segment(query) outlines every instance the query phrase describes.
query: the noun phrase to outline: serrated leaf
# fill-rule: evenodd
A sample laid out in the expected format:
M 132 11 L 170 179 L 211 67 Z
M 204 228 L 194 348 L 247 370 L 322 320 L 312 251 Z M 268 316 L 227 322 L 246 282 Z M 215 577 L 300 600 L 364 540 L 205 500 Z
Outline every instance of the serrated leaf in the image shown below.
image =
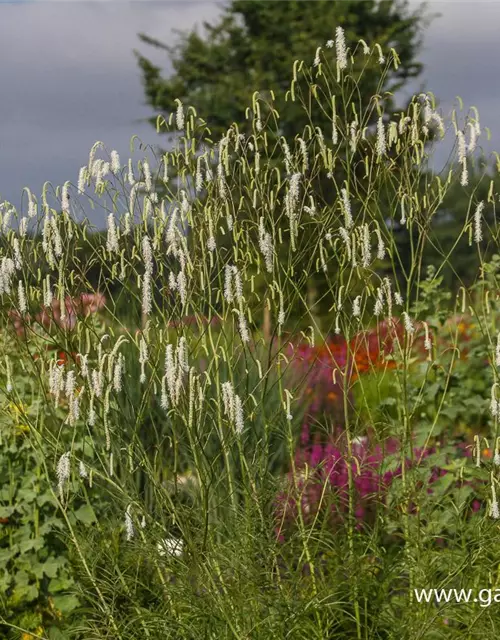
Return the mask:
M 18 490 L 16 498 L 19 500 L 27 502 L 32 502 L 36 499 L 38 494 L 32 489 L 26 488 Z
M 53 601 L 54 607 L 58 610 L 64 615 L 68 614 L 72 611 L 79 606 L 80 602 L 76 596 L 69 594 L 64 595 L 53 595 Z
M 30 602 L 34 600 L 38 597 L 38 589 L 35 584 L 29 584 L 27 585 L 16 585 L 13 590 L 12 594 L 9 600 L 11 603 Z
M 16 510 L 16 506 L 0 506 L 0 518 L 7 518 L 11 516 Z
M 43 537 L 38 537 L 36 538 L 32 538 L 24 540 L 19 543 L 19 550 L 21 553 L 25 553 L 30 550 L 37 550 L 41 549 L 44 545 L 44 541 Z
M 92 507 L 88 505 L 84 505 L 74 512 L 75 517 L 80 521 L 86 524 L 91 524 L 97 521 L 96 515 Z
M 73 579 L 66 577 L 57 577 L 50 580 L 48 587 L 50 593 L 56 593 L 60 591 L 64 591 L 71 587 L 74 583 Z

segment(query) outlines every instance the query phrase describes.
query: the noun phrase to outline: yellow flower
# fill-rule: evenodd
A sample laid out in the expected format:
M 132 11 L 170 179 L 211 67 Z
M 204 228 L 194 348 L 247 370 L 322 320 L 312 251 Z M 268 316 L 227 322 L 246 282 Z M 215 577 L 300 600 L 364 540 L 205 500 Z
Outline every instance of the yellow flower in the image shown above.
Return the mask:
M 9 412 L 14 418 L 16 423 L 18 423 L 20 418 L 25 412 L 27 408 L 23 403 L 18 404 L 18 405 L 12 402 L 11 402 L 7 405 L 7 409 Z
M 20 425 L 16 425 L 16 432 L 19 434 L 25 433 L 29 431 L 30 430 L 28 425 L 22 424 L 18 424 Z
M 43 627 L 39 626 L 34 632 L 33 631 L 34 635 L 30 633 L 23 633 L 21 637 L 21 640 L 35 640 L 38 638 L 43 637 L 44 631 Z

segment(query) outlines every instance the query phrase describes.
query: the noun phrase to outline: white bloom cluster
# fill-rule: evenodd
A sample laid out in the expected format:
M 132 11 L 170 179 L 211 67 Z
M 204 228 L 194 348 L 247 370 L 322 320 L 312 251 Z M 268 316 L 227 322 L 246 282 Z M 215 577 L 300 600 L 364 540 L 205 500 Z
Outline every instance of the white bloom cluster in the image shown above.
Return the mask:
M 173 254 L 180 263 L 180 270 L 176 277 L 173 273 L 169 273 L 169 287 L 174 291 L 178 291 L 182 304 L 185 304 L 187 297 L 187 280 L 185 272 L 185 268 L 189 258 L 185 242 L 177 223 L 179 215 L 179 209 L 175 207 L 173 211 L 170 215 L 169 221 L 166 232 L 167 251 L 167 255 Z M 185 199 L 183 201 L 189 208 L 189 202 Z M 185 249 L 180 246 L 184 244 Z
M 143 336 L 141 336 L 139 347 L 139 361 L 141 368 L 140 383 L 143 384 L 146 382 L 145 365 L 147 364 L 149 356 L 147 344 Z
M 22 280 L 19 280 L 18 287 L 18 299 L 19 309 L 22 314 L 26 313 L 28 309 L 28 307 L 25 290 L 24 287 Z
M 492 500 L 490 510 L 490 514 L 493 519 L 499 519 L 500 517 L 500 511 L 494 485 L 495 480 L 492 477 L 491 484 L 492 496 Z
M 353 317 L 358 318 L 360 317 L 361 313 L 361 295 L 358 295 L 355 299 L 353 303 L 353 308 L 352 313 Z
M 441 137 L 443 137 L 445 132 L 443 119 L 437 111 L 432 108 L 430 98 L 427 94 L 423 93 L 419 95 L 419 97 L 423 104 L 423 118 L 424 122 L 423 129 L 425 133 L 428 133 L 428 127 L 433 121 L 437 126 Z
M 80 406 L 79 396 L 76 392 L 76 375 L 74 370 L 69 370 L 66 376 L 66 380 L 64 383 L 62 374 L 59 384 L 60 386 L 59 392 L 63 390 L 67 399 L 69 411 L 67 421 L 71 426 L 75 426 L 77 420 L 78 420 L 80 413 L 79 404 Z
M 112 150 L 110 155 L 111 163 L 110 163 L 112 174 L 117 175 L 120 171 L 121 166 L 120 165 L 120 160 L 118 152 L 116 150 Z
M 55 258 L 61 258 L 63 254 L 63 248 L 62 241 L 57 222 L 56 217 L 47 215 L 44 219 L 44 224 L 42 232 L 42 245 L 47 261 L 51 267 L 55 265 Z
M 93 394 L 98 398 L 102 396 L 104 384 L 104 380 L 102 366 L 97 369 L 93 369 L 91 373 L 91 382 Z
M 241 277 L 239 271 L 235 265 L 225 265 L 225 276 L 224 297 L 228 303 L 232 303 L 235 298 L 238 302 L 242 299 L 243 293 L 243 289 Z
M 243 288 L 240 274 L 236 266 L 232 265 L 226 265 L 225 270 L 224 299 L 231 304 L 235 299 L 238 303 L 239 329 L 241 339 L 244 342 L 250 342 L 250 336 L 247 325 L 243 304 L 244 300 L 243 295 Z
M 316 51 L 315 57 L 314 59 L 313 66 L 318 67 L 321 61 L 320 56 L 321 51 L 321 47 L 318 47 Z
M 352 216 L 350 199 L 346 188 L 341 188 L 342 202 L 342 207 L 345 219 L 345 228 L 350 229 L 353 224 L 353 220 Z
M 376 146 L 377 154 L 380 158 L 386 154 L 386 138 L 384 122 L 381 115 L 378 120 L 377 127 L 377 135 Z
M 371 262 L 371 253 L 370 232 L 368 224 L 364 224 L 361 229 L 361 248 L 362 264 L 363 268 L 368 268 Z
M 165 373 L 162 379 L 161 402 L 161 406 L 166 411 L 170 405 L 175 406 L 178 404 L 184 384 L 184 380 L 189 371 L 187 344 L 185 337 L 183 335 L 179 340 L 175 353 L 173 344 L 166 344 L 165 357 L 165 366 L 164 364 Z
M 228 381 L 222 384 L 222 395 L 225 415 L 229 418 L 230 422 L 234 427 L 237 433 L 241 434 L 244 429 L 244 419 L 242 402 L 240 396 L 235 393 L 232 383 Z
M 135 183 L 135 179 L 133 171 L 132 159 L 130 157 L 128 161 L 128 166 L 127 179 L 128 181 L 130 186 L 133 186 Z
M 125 359 L 122 353 L 118 354 L 116 362 L 114 363 L 113 374 L 113 388 L 116 392 L 120 392 L 122 389 L 122 383 L 124 371 L 124 367 Z
M 48 273 L 43 283 L 43 302 L 44 306 L 50 308 L 52 304 L 53 299 L 53 295 L 51 285 L 50 276 Z
M 24 217 L 21 218 L 19 225 L 19 233 L 20 237 L 25 237 L 27 233 L 28 223 L 28 218 L 24 216 Z
M 379 287 L 377 290 L 377 295 L 375 304 L 374 309 L 374 315 L 377 316 L 381 315 L 383 311 L 383 290 Z
M 61 208 L 64 213 L 68 214 L 70 213 L 69 202 L 69 192 L 68 194 L 69 183 L 67 182 L 66 181 L 62 188 L 61 197 Z
M 481 220 L 482 222 L 482 212 L 484 208 L 484 202 L 480 201 L 477 205 L 474 215 L 474 239 L 476 243 L 481 242 L 483 238 L 482 231 Z
M 313 217 L 316 215 L 316 206 L 314 201 L 314 197 L 311 195 L 309 197 L 310 201 L 310 205 L 308 206 L 304 206 L 304 211 Z
M 498 417 L 500 414 L 500 403 L 498 399 L 496 397 L 496 388 L 498 385 L 498 383 L 494 383 L 492 386 L 491 390 L 490 411 L 493 417 Z
M 152 177 L 150 168 L 149 164 L 147 160 L 144 160 L 142 168 L 143 168 L 144 175 L 144 179 L 145 187 L 147 192 L 151 192 L 152 188 Z
M 125 532 L 127 541 L 131 541 L 135 534 L 135 530 L 131 514 L 131 505 L 128 505 L 125 514 Z
M 195 189 L 197 193 L 201 192 L 201 191 L 203 187 L 203 176 L 201 167 L 202 161 L 204 157 L 201 154 L 197 159 L 197 167 L 195 177 Z
M 462 164 L 466 158 L 466 145 L 464 133 L 460 130 L 458 130 L 456 136 L 457 134 L 458 152 L 458 159 L 460 164 Z
M 64 364 L 59 365 L 56 360 L 52 359 L 49 364 L 49 389 L 50 393 L 54 396 L 55 400 L 56 407 L 59 403 L 60 394 L 65 391 L 66 387 L 64 377 Z
M 152 290 L 151 292 L 152 285 L 153 263 L 153 255 L 150 241 L 148 236 L 144 235 L 142 243 L 142 253 L 145 269 L 142 285 L 142 311 L 144 315 L 149 315 L 152 310 Z
M 208 251 L 213 252 L 215 251 L 217 247 L 213 229 L 213 221 L 211 215 L 209 211 L 208 216 L 209 236 L 206 244 Z
M 412 322 L 410 317 L 407 312 L 402 312 L 404 324 L 405 329 L 408 334 L 412 334 L 415 330 Z
M 259 247 L 261 251 L 264 258 L 266 269 L 269 273 L 272 273 L 273 267 L 274 249 L 271 235 L 265 231 L 264 222 L 264 218 L 260 216 L 259 227 Z
M 392 306 L 393 302 L 392 289 L 391 282 L 389 277 L 385 277 L 383 280 L 383 284 L 382 287 L 385 294 L 387 305 L 388 316 L 391 318 L 392 316 Z
M 308 154 L 307 145 L 304 139 L 300 138 L 298 138 L 298 140 L 302 157 L 302 170 L 304 174 L 307 170 L 308 170 L 309 166 Z
M 243 300 L 241 297 L 239 301 L 238 318 L 238 325 L 240 336 L 242 341 L 246 343 L 250 341 L 250 336 L 247 324 L 245 313 L 243 306 Z
M 284 307 L 283 294 L 281 290 L 279 292 L 279 308 L 278 319 L 278 323 L 280 326 L 284 324 L 285 320 L 285 314 Z
M 36 216 L 37 214 L 37 205 L 35 200 L 33 196 L 29 190 L 28 193 L 29 198 L 28 203 L 28 218 L 32 218 Z
M 378 242 L 377 255 L 377 259 L 382 260 L 385 258 L 386 252 L 385 244 L 382 237 L 380 230 L 377 226 L 375 231 L 377 236 Z
M 337 66 L 341 71 L 347 67 L 347 50 L 344 29 L 339 25 L 336 29 L 336 39 L 335 43 L 336 47 Z
M 19 239 L 15 236 L 12 241 L 13 250 L 14 256 L 14 262 L 15 268 L 16 270 L 20 270 L 22 268 L 23 262 L 21 253 L 20 248 Z
M 94 161 L 94 162 L 90 171 L 91 176 L 95 178 L 95 183 L 96 189 L 101 186 L 104 182 L 104 178 L 109 174 L 110 168 L 110 163 L 105 161 L 102 159 L 98 159 Z
M 107 220 L 107 224 L 108 228 L 107 233 L 107 241 L 106 246 L 108 251 L 112 253 L 119 253 L 119 249 L 117 229 L 113 213 L 109 213 Z
M 291 175 L 289 182 L 289 188 L 287 193 L 285 197 L 285 208 L 287 217 L 292 221 L 295 220 L 297 207 L 298 207 L 300 196 L 300 185 L 301 173 L 295 173 Z
M 77 186 L 77 190 L 79 195 L 83 194 L 84 192 L 87 181 L 89 174 L 87 166 L 82 166 L 79 171 Z
M 177 99 L 176 121 L 176 125 L 178 130 L 180 130 L 184 129 L 185 121 L 184 111 L 183 106 L 181 101 Z
M 67 453 L 62 454 L 58 461 L 56 469 L 56 473 L 58 481 L 58 487 L 61 499 L 63 498 L 64 492 L 64 486 L 69 479 L 71 470 L 70 465 L 70 452 L 65 452 Z

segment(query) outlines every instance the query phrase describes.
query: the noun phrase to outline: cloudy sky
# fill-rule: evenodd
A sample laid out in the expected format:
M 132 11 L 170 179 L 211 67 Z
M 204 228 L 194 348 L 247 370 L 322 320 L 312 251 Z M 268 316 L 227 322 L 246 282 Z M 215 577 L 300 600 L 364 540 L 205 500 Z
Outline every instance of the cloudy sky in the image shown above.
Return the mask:
M 163 55 L 139 41 L 137 33 L 144 32 L 165 42 L 173 43 L 176 39 L 171 29 L 187 29 L 216 17 L 220 10 L 221 2 L 129 2 L 113 0 L 107 2 L 43 1 L 7 2 L 0 0 L 0 200 L 7 200 L 20 208 L 22 187 L 27 186 L 38 195 L 46 179 L 56 186 L 69 179 L 76 183 L 79 167 L 87 161 L 89 149 L 96 140 L 102 140 L 109 149 L 116 148 L 124 159 L 128 157 L 130 137 L 135 133 L 147 144 L 157 144 L 158 138 L 150 124 L 140 121 L 153 113 L 145 104 L 138 67 L 132 50 L 137 48 L 168 71 L 168 61 Z M 500 39 L 497 34 L 500 21 L 500 0 L 466 2 L 462 0 L 429 1 L 429 12 L 441 13 L 424 34 L 424 47 L 421 58 L 426 67 L 422 79 L 427 89 L 435 93 L 445 114 L 457 103 L 455 97 L 460 95 L 466 105 L 474 105 L 479 109 L 482 126 L 491 128 L 492 139 L 483 143 L 486 150 L 500 150 L 500 85 L 497 72 L 500 58 Z

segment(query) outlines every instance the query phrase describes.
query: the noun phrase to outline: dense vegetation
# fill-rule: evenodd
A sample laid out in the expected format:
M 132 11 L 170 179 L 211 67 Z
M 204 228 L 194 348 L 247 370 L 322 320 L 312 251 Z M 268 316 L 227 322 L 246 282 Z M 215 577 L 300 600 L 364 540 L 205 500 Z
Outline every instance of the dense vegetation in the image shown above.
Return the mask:
M 205 121 L 183 102 L 158 126 L 171 132 L 174 145 L 154 166 L 147 150 L 137 166 L 95 144 L 76 184 L 66 183 L 57 191 L 57 207 L 31 193 L 27 217 L 3 204 L 0 267 L 2 323 L 0 474 L 1 632 L 7 637 L 107 639 L 292 638 L 488 638 L 499 628 L 494 602 L 418 602 L 416 588 L 498 589 L 499 372 L 497 183 L 489 168 L 474 165 L 480 123 L 471 112 L 455 129 L 439 114 L 431 96 L 419 94 L 402 113 L 387 113 L 377 95 L 365 98 L 366 115 L 357 102 L 356 91 L 376 63 L 381 75 L 398 66 L 397 53 L 348 39 L 339 27 L 334 41 L 317 50 L 315 64 L 294 63 L 287 98 L 310 124 L 285 139 L 267 99 L 254 93 L 243 129 L 232 123 L 215 143 Z M 71 210 L 86 196 L 101 204 L 109 224 L 104 238 L 75 222 Z M 446 250 L 440 243 L 442 205 L 452 193 L 467 201 L 460 227 Z M 450 127 L 458 141 L 451 164 L 441 177 L 429 169 L 429 157 Z M 459 253 L 467 253 L 468 272 L 451 291 L 445 283 Z M 322 284 L 313 298 L 305 294 L 304 284 L 321 273 Z M 314 185 L 329 183 L 325 197 Z

